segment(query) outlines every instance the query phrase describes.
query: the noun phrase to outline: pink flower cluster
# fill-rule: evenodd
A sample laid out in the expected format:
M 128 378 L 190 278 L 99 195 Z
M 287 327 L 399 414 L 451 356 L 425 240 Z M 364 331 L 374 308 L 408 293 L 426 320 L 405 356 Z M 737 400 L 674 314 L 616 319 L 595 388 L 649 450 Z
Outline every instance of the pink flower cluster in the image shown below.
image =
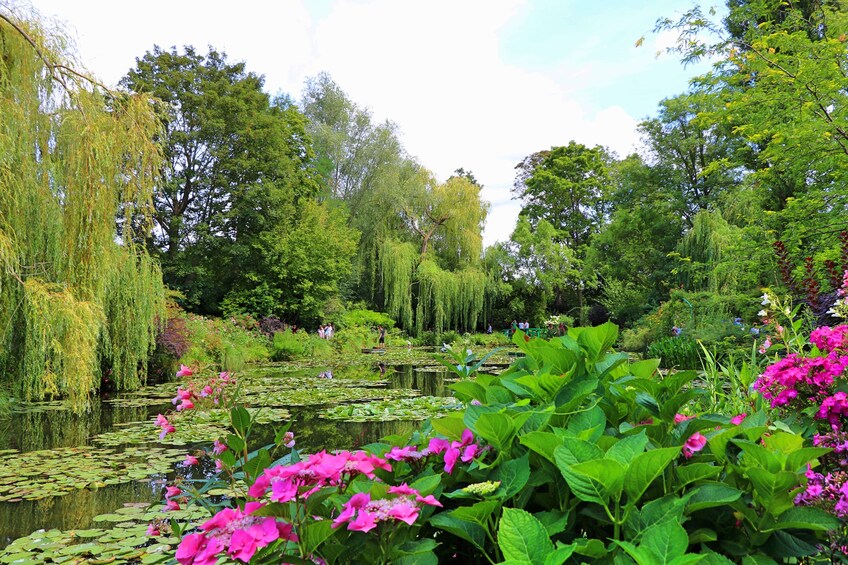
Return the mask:
M 156 425 L 161 428 L 161 432 L 159 438 L 160 440 L 164 439 L 167 434 L 173 433 L 177 430 L 175 428 L 164 415 L 158 413 L 156 420 Z
M 428 447 L 424 450 L 424 454 L 439 454 L 444 453 L 445 472 L 451 474 L 457 461 L 460 460 L 465 463 L 472 461 L 481 451 L 481 447 L 474 441 L 473 432 L 466 428 L 461 435 L 461 441 L 456 441 L 450 442 L 446 439 L 440 438 L 432 438 L 429 443 Z
M 441 507 L 442 505 L 431 495 L 423 497 L 420 492 L 404 483 L 399 486 L 390 487 L 387 493 L 396 495 L 395 497 L 372 500 L 369 493 L 357 493 L 343 506 L 343 510 L 333 522 L 332 527 L 336 529 L 347 522 L 347 530 L 367 532 L 376 527 L 378 523 L 391 520 L 403 522 L 411 526 L 419 516 L 421 504 Z
M 279 539 L 297 542 L 299 538 L 293 533 L 291 524 L 276 521 L 273 516 L 252 516 L 251 514 L 265 505 L 257 502 L 250 502 L 245 505 L 244 510 L 229 508 L 221 510 L 211 519 L 200 526 L 201 532 L 184 536 L 176 552 L 176 559 L 182 565 L 213 565 L 217 560 L 217 555 L 225 550 L 228 555 L 243 562 L 248 562 L 258 550 Z
M 823 474 L 807 469 L 806 476 L 808 480 L 806 489 L 795 497 L 795 504 L 803 506 L 816 506 L 827 510 L 841 518 L 848 518 L 848 474 L 842 471 Z
M 848 334 L 848 326 L 844 324 L 833 328 L 826 326 L 819 327 L 811 332 L 810 340 L 819 350 L 829 353 L 839 350 L 844 350 L 848 344 L 846 341 L 846 334 Z
M 182 490 L 176 486 L 166 486 L 166 503 L 165 510 L 168 511 L 180 510 L 180 506 L 179 501 L 182 500 L 185 502 L 185 497 L 182 497 Z
M 702 450 L 705 446 L 707 442 L 707 438 L 698 432 L 689 437 L 682 447 L 682 452 L 685 458 L 690 458 L 697 452 Z
M 378 467 L 391 472 L 391 466 L 385 459 L 360 451 L 353 452 L 343 451 L 336 454 L 329 454 L 325 450 L 311 455 L 307 460 L 284 466 L 278 466 L 266 469 L 257 479 L 247 492 L 253 498 L 261 498 L 271 489 L 270 499 L 275 502 L 288 502 L 300 496 L 306 498 L 318 490 L 326 486 L 336 486 L 344 484 L 353 476 L 361 474 L 371 479 L 375 478 L 374 472 Z
M 754 384 L 754 388 L 760 391 L 764 398 L 770 401 L 772 408 L 787 407 L 795 405 L 800 408 L 817 404 L 820 408 L 816 417 L 829 420 L 833 426 L 842 414 L 848 414 L 848 405 L 842 393 L 831 396 L 834 380 L 843 376 L 848 365 L 848 355 L 842 355 L 836 350 L 831 352 L 825 357 L 803 357 L 793 353 L 766 368 Z M 822 339 L 821 344 L 827 346 L 827 332 L 819 334 L 818 339 Z
M 219 405 L 224 398 L 225 389 L 230 385 L 234 384 L 235 380 L 229 372 L 222 372 L 217 375 L 213 375 L 208 381 L 200 383 L 190 382 L 187 388 L 178 387 L 177 394 L 172 400 L 172 404 L 176 405 L 176 410 L 181 411 L 195 408 L 195 402 L 199 399 L 203 399 L 210 402 L 215 405 Z M 190 368 L 181 365 L 181 369 L 176 376 L 190 376 L 194 374 Z

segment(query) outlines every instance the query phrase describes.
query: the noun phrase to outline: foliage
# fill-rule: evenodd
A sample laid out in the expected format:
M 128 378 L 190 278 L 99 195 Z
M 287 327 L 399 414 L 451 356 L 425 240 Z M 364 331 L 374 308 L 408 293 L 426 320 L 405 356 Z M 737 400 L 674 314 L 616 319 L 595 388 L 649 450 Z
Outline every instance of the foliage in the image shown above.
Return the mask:
M 246 331 L 230 319 L 207 318 L 193 314 L 184 314 L 190 346 L 186 354 L 181 357 L 180 362 L 190 366 L 216 366 L 222 370 L 235 370 L 245 363 L 260 361 L 269 358 L 269 351 L 267 338 L 257 331 Z
M 796 507 L 792 499 L 804 489 L 806 469 L 829 450 L 804 448 L 804 438 L 781 427 L 769 427 L 764 413 L 730 418 L 712 413 L 684 417 L 680 412 L 703 396 L 691 370 L 658 378 L 656 361 L 628 362 L 627 356 L 608 351 L 617 338 L 616 327 L 608 324 L 592 328 L 572 328 L 567 336 L 548 341 L 526 338 L 517 331 L 515 343 L 526 355 L 500 376 L 483 375 L 451 385 L 458 399 L 469 404 L 464 412 L 438 419 L 411 435 L 393 436 L 360 451 L 320 452 L 304 458 L 293 448 L 275 461 L 272 453 L 294 443 L 289 431 L 278 433 L 274 444 L 250 453 L 247 447 L 253 420 L 238 408 L 231 412 L 232 430 L 218 456 L 223 472 L 220 477 L 246 488 L 243 524 L 262 523 L 280 533 L 248 544 L 255 563 L 285 559 L 388 563 L 411 559 L 418 563 L 435 563 L 447 558 L 483 561 L 563 562 L 569 557 L 601 563 L 693 561 L 706 556 L 716 562 L 797 558 L 817 552 L 816 544 L 838 521 L 815 507 Z M 236 548 L 220 543 L 220 532 L 210 525 L 236 519 L 235 510 L 214 508 L 215 518 L 194 533 L 185 532 L 177 558 L 184 563 L 203 550 L 210 556 Z
M 386 314 L 365 309 L 355 309 L 346 311 L 342 316 L 339 322 L 340 328 L 365 327 L 372 327 L 382 326 L 389 329 L 393 328 L 396 321 Z
M 678 336 L 676 337 L 665 337 L 650 344 L 647 349 L 647 356 L 650 358 L 655 358 L 660 360 L 660 366 L 664 368 L 689 369 L 696 369 L 700 367 L 699 347 L 697 342 L 689 336 Z
M 26 21 L 5 9 L 0 12 L 0 112 L 4 117 L 0 130 L 0 256 L 0 367 L 5 385 L 17 397 L 30 401 L 57 396 L 66 397 L 78 412 L 87 408 L 90 394 L 100 386 L 100 369 L 110 372 L 110 381 L 117 389 L 133 389 L 146 379 L 147 358 L 153 348 L 157 320 L 163 313 L 164 297 L 160 271 L 139 242 L 148 235 L 151 197 L 162 155 L 152 140 L 160 131 L 148 97 L 130 96 L 108 91 L 76 68 L 62 38 L 46 31 L 37 20 Z

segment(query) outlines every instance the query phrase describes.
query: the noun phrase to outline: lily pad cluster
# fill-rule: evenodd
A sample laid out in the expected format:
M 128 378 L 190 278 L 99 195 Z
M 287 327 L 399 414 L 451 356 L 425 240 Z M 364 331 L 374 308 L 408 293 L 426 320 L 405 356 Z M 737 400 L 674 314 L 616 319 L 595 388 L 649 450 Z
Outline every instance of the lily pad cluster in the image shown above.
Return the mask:
M 173 469 L 173 463 L 183 458 L 186 454 L 182 450 L 154 448 L 130 449 L 119 452 L 114 450 L 86 446 L 20 453 L 5 453 L 4 465 L 0 467 L 0 502 L 18 502 L 22 500 L 35 500 L 64 495 L 76 489 L 97 488 L 146 478 L 152 475 L 168 473 Z
M 172 559 L 180 538 L 164 530 L 159 536 L 149 536 L 147 532 L 149 524 L 157 521 L 161 523 L 174 519 L 181 523 L 201 521 L 209 513 L 199 506 L 165 513 L 156 508 L 150 509 L 147 504 L 128 504 L 112 513 L 94 517 L 97 527 L 80 530 L 40 530 L 14 541 L 4 549 L 0 549 L 0 564 L 31 565 L 46 563 L 86 564 L 164 563 Z
M 365 421 L 418 420 L 440 417 L 452 411 L 463 409 L 466 405 L 457 399 L 450 397 L 421 396 L 421 397 L 397 399 L 337 406 L 321 412 L 321 416 L 328 419 L 360 422 Z
M 113 446 L 153 442 L 166 445 L 181 446 L 196 443 L 207 443 L 228 433 L 229 423 L 227 410 L 218 409 L 202 411 L 191 411 L 171 414 L 170 418 L 177 431 L 159 439 L 159 428 L 151 421 L 126 423 L 116 426 L 116 430 L 96 436 L 93 441 L 101 446 Z M 288 410 L 277 408 L 250 408 L 251 417 L 256 416 L 256 423 L 267 424 L 279 422 L 289 418 Z

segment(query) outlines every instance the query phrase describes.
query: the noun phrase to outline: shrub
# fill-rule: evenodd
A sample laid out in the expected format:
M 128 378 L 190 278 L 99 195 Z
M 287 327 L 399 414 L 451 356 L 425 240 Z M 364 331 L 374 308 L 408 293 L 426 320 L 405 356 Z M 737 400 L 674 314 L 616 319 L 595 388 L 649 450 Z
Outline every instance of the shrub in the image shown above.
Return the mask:
M 576 328 L 566 337 L 549 341 L 516 335 L 515 344 L 526 354 L 501 375 L 482 374 L 450 385 L 466 410 L 430 422 L 422 430 L 387 438 L 360 451 L 319 452 L 303 458 L 295 449 L 281 458 L 264 448 L 253 452 L 250 462 L 241 461 L 253 423 L 246 409 L 233 408 L 227 450 L 217 452 L 223 478 L 243 475 L 247 493 L 194 533 L 185 532 L 178 554 L 188 563 L 200 549 L 206 559 L 241 550 L 226 543 L 233 528 L 244 528 L 241 534 L 261 562 L 279 562 L 294 554 L 298 562 L 375 563 L 502 562 L 525 563 L 692 563 L 705 558 L 711 563 L 795 561 L 819 551 L 818 545 L 840 522 L 817 507 L 796 507 L 796 496 L 805 491 L 807 469 L 815 469 L 830 449 L 808 449 L 803 438 L 782 424 L 770 426 L 765 412 L 747 415 L 681 414 L 695 410 L 704 395 L 692 370 L 659 377 L 656 359 L 631 363 L 626 355 L 609 351 L 617 336 L 617 327 L 608 323 L 594 328 Z M 294 436 L 286 429 L 276 436 L 276 447 L 293 446 Z
M 396 322 L 386 314 L 366 309 L 350 310 L 343 314 L 339 322 L 340 328 L 361 327 L 373 327 L 382 326 L 386 328 L 393 328 Z
M 649 358 L 653 358 L 660 359 L 660 366 L 664 368 L 693 369 L 700 368 L 701 364 L 699 354 L 699 347 L 697 342 L 688 336 L 677 336 L 664 338 L 649 345 L 647 349 L 647 354 Z
M 272 342 L 272 351 L 271 358 L 275 361 L 281 361 L 290 360 L 303 355 L 306 351 L 305 342 L 309 337 L 302 333 L 297 334 L 293 333 L 290 329 L 284 331 L 275 333 Z

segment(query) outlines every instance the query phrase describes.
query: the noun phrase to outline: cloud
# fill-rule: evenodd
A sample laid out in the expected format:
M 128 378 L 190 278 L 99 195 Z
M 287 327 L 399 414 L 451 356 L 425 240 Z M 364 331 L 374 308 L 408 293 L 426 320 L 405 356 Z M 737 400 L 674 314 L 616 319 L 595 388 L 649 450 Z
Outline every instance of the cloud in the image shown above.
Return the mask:
M 458 166 L 472 171 L 485 187 L 484 196 L 494 204 L 484 237 L 487 244 L 510 237 L 519 207 L 509 199 L 515 164 L 532 152 L 575 140 L 589 145 L 602 144 L 623 155 L 633 150 L 635 120 L 620 107 L 587 108 L 575 101 L 574 91 L 595 80 L 609 80 L 608 69 L 565 58 L 554 73 L 506 64 L 501 53 L 503 31 L 526 5 L 525 0 L 431 0 L 427 2 L 399 2 L 395 0 L 338 0 L 319 16 L 306 0 L 283 0 L 270 3 L 257 0 L 196 2 L 153 0 L 140 4 L 130 13 L 116 11 L 114 3 L 101 0 L 41 0 L 40 9 L 46 14 L 57 14 L 78 29 L 81 60 L 108 84 L 115 84 L 154 43 L 164 47 L 192 44 L 202 51 L 209 44 L 228 53 L 230 60 L 246 60 L 248 70 L 265 75 L 269 92 L 284 91 L 299 97 L 305 78 L 326 69 L 355 102 L 370 107 L 377 119 L 390 119 L 398 124 L 407 150 L 443 180 Z

